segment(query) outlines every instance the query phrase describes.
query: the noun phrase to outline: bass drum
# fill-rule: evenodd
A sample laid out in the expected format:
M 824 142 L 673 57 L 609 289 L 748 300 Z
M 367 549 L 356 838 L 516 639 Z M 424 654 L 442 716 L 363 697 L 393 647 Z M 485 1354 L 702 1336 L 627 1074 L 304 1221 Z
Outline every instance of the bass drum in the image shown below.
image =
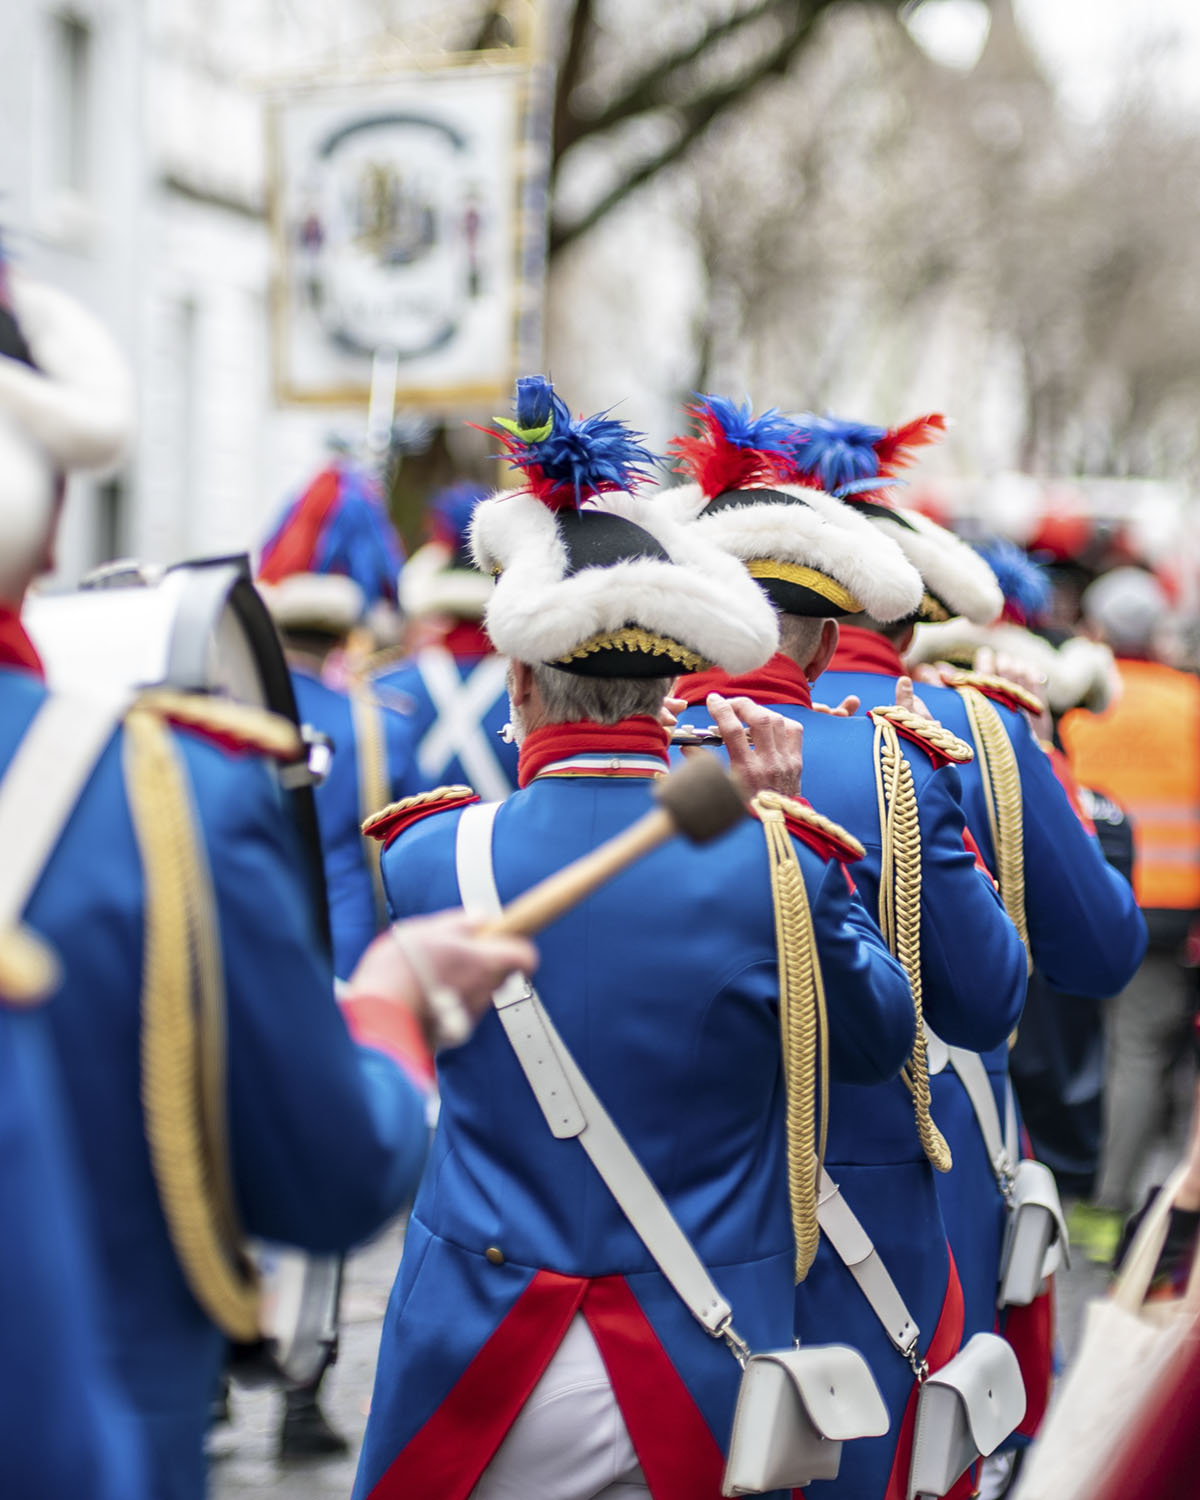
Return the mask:
M 289 670 L 277 632 L 253 581 L 247 555 L 204 558 L 162 569 L 126 562 L 109 565 L 88 576 L 76 592 L 29 595 L 21 617 L 42 659 L 50 688 L 82 696 L 125 696 L 153 686 L 219 696 L 276 712 L 301 727 Z M 261 1273 L 261 1341 L 235 1349 L 231 1367 L 244 1384 L 271 1380 L 306 1385 L 335 1357 L 341 1261 L 339 1257 L 310 1257 L 288 1247 L 257 1244 L 249 1247 Z M 284 768 L 279 777 L 284 807 L 299 833 L 316 930 L 327 951 L 330 947 L 327 897 L 312 788 L 327 766 L 328 748 L 305 734 L 310 743 L 309 768 Z

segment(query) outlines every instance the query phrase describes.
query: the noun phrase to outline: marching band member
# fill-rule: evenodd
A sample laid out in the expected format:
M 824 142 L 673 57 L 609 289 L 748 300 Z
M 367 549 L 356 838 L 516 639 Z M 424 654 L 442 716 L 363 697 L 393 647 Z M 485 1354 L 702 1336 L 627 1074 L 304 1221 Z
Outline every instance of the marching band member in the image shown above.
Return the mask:
M 91 1245 L 83 1231 L 83 1206 L 67 1131 L 46 1004 L 57 979 L 56 963 L 8 903 L 0 927 L 0 1224 L 0 1361 L 8 1375 L 0 1415 L 0 1494 L 70 1500 L 87 1493 L 101 1500 L 149 1500 L 139 1431 L 99 1338 L 100 1315 Z M 5 263 L 0 261 L 0 618 L 0 733 L 5 729 L 10 687 L 37 667 L 15 612 L 21 553 L 44 513 L 56 505 L 67 470 L 107 465 L 119 459 L 132 427 L 128 384 L 117 366 L 112 383 L 95 383 L 90 368 L 81 372 L 73 387 L 47 380 L 26 412 L 20 371 L 30 365 L 29 343 L 13 317 Z M 78 321 L 69 358 L 107 343 L 88 318 L 70 308 Z M 38 328 L 62 312 L 65 300 L 41 287 L 33 294 Z M 8 819 L 12 794 L 0 779 L 0 818 Z M 18 850 L 6 846 L 6 865 L 17 863 Z
M 343 461 L 321 471 L 289 506 L 262 550 L 258 583 L 284 642 L 301 721 L 328 736 L 333 748 L 328 773 L 313 791 L 325 870 L 336 976 L 345 980 L 374 936 L 387 924 L 376 846 L 361 835 L 361 822 L 408 789 L 413 750 L 411 729 L 405 717 L 381 704 L 373 690 L 351 673 L 343 684 L 333 680 L 329 662 L 375 609 L 394 611 L 401 547 L 374 479 Z
M 462 990 L 455 1017 L 469 1022 L 503 974 L 535 962 L 525 942 L 473 939 L 466 918 L 452 915 L 374 942 L 352 976 L 343 1015 L 312 931 L 298 852 L 267 761 L 303 755 L 294 725 L 239 705 L 174 693 L 145 694 L 110 719 L 47 691 L 18 613 L 28 583 L 51 563 L 68 441 L 87 452 L 130 384 L 122 362 L 101 329 L 66 299 L 14 276 L 0 371 L 6 473 L 23 472 L 24 483 L 0 488 L 4 546 L 0 571 L 0 772 L 31 763 L 21 748 L 35 744 L 48 777 L 53 760 L 79 753 L 80 737 L 65 740 L 62 724 L 91 725 L 95 751 L 23 915 L 29 931 L 57 955 L 61 980 L 46 1011 L 63 1080 L 67 1132 L 80 1167 L 86 1242 L 96 1250 L 102 1345 L 137 1420 L 154 1500 L 198 1500 L 204 1491 L 203 1433 L 228 1338 L 252 1339 L 258 1332 L 257 1286 L 242 1253 L 242 1232 L 327 1253 L 345 1249 L 379 1228 L 411 1196 L 425 1155 L 429 1044 L 446 1009 L 445 985 Z M 56 1405 L 53 1437 L 65 1458 L 77 1434 L 63 1432 L 70 1413 Z M 417 968 L 438 981 L 435 993 L 422 986 Z M 13 1493 L 50 1493 L 40 1484 Z
M 1146 946 L 1146 930 L 1127 881 L 1107 861 L 1029 723 L 1042 712 L 1041 702 L 1014 683 L 960 672 L 941 683 L 919 682 L 921 698 L 942 726 L 975 746 L 975 758 L 960 770 L 968 826 L 1037 967 L 1054 989 L 1099 999 L 1117 991 L 1137 968 Z M 981 557 L 954 535 L 917 513 L 887 505 L 881 494 L 918 444 L 929 441 L 945 426 L 941 417 L 923 418 L 893 430 L 810 416 L 802 421 L 796 461 L 811 481 L 832 489 L 899 545 L 922 576 L 923 595 L 917 615 L 890 624 L 865 617 L 845 628 L 823 684 L 831 701 L 850 693 L 867 705 L 895 693 L 916 621 L 942 621 L 962 615 L 982 625 L 1001 613 L 1002 597 L 994 576 Z M 935 1110 L 955 1158 L 956 1169 L 939 1182 L 943 1213 L 963 1282 L 967 1333 L 995 1328 L 998 1279 L 1006 1217 L 1005 1198 L 969 1097 L 955 1071 L 947 1066 L 932 1081 Z M 1029 1307 L 1011 1308 L 1002 1328 L 1022 1359 L 1028 1406 L 1018 1434 L 1031 1437 L 1040 1423 L 1049 1394 L 1053 1320 L 1051 1300 L 1047 1293 Z M 1007 1119 L 1008 1041 L 982 1051 L 1000 1119 Z
M 468 481 L 460 481 L 435 494 L 430 505 L 431 539 L 405 563 L 399 582 L 400 605 L 417 641 L 410 659 L 374 671 L 370 682 L 380 701 L 408 715 L 415 747 L 407 793 L 448 784 L 469 783 L 486 799 L 504 798 L 517 787 L 517 746 L 499 738 L 508 717 L 505 659 L 497 654 L 481 621 L 492 584 L 472 563 L 468 535 L 472 514 L 487 490 Z
M 903 953 L 929 1023 L 969 1048 L 991 1047 L 1006 1037 L 1019 1016 L 1025 993 L 1024 950 L 989 881 L 965 846 L 958 766 L 971 757 L 968 748 L 911 710 L 911 694 L 896 693 L 896 706 L 877 710 L 874 723 L 813 710 L 811 689 L 838 645 L 838 619 L 867 611 L 886 619 L 910 617 L 921 597 L 920 578 L 898 549 L 833 498 L 796 482 L 789 450 L 795 433 L 786 419 L 707 396 L 691 409 L 700 431 L 673 444 L 682 469 L 695 483 L 664 492 L 661 501 L 707 539 L 741 560 L 780 614 L 780 650 L 769 662 L 736 677 L 707 673 L 682 677 L 674 691 L 690 705 L 680 723 L 704 724 L 710 691 L 747 697 L 805 725 L 805 793 L 853 834 L 867 851 L 853 875 L 868 910 L 895 907 L 893 951 Z M 949 1254 L 934 1177 L 950 1167 L 950 1155 L 929 1110 L 920 1010 L 910 1070 L 917 1105 L 902 1081 L 867 1090 L 853 1084 L 834 1087 L 830 1101 L 827 1165 L 844 1201 L 866 1231 L 920 1330 L 914 1352 L 936 1370 L 958 1352 L 963 1326 L 958 1260 Z M 848 1445 L 838 1477 L 821 1492 L 868 1500 L 905 1492 L 912 1447 L 918 1363 L 897 1349 L 826 1235 L 812 1273 L 797 1290 L 797 1332 L 804 1344 L 842 1338 L 864 1351 L 892 1415 L 888 1435 Z M 895 774 L 909 786 L 898 788 L 884 818 L 880 789 Z M 909 897 L 915 881 L 901 872 L 906 856 L 919 865 L 919 907 Z
M 717 1500 L 740 1372 L 728 1350 L 694 1321 L 576 1140 L 553 1137 L 498 1014 L 438 1061 L 441 1111 L 426 1183 L 416 1201 L 383 1332 L 379 1368 L 355 1491 L 358 1500 L 497 1500 L 502 1497 Z M 762 823 L 747 820 L 708 849 L 667 843 L 546 929 L 540 942 L 543 1007 L 730 1303 L 738 1330 L 752 1347 L 791 1346 L 794 1268 L 814 1239 L 813 1104 L 798 1064 L 785 1099 L 780 1036 L 780 962 L 774 880 L 803 881 L 827 996 L 830 1073 L 862 1084 L 893 1076 L 911 1046 L 912 1004 L 907 984 L 848 885 L 841 862 L 859 851 L 837 828 L 786 795 L 798 784 L 798 736 L 778 718 L 746 703 L 759 749 L 734 748 L 738 763 L 777 786 L 756 803 Z M 496 581 L 485 624 L 512 663 L 510 689 L 522 788 L 490 814 L 466 786 L 405 800 L 375 822 L 390 900 L 400 916 L 452 900 L 494 860 L 497 894 L 506 899 L 627 827 L 652 806 L 651 788 L 668 764 L 668 738 L 655 715 L 675 673 L 715 661 L 738 673 L 768 658 L 777 638 L 772 610 L 737 565 L 626 492 L 648 456 L 619 423 L 601 416 L 576 421 L 542 378 L 519 381 L 516 420 L 500 428 L 529 485 L 482 502 L 472 523 L 475 559 Z M 739 721 L 724 703 L 716 709 L 734 739 Z M 789 1210 L 788 1146 L 798 1186 Z

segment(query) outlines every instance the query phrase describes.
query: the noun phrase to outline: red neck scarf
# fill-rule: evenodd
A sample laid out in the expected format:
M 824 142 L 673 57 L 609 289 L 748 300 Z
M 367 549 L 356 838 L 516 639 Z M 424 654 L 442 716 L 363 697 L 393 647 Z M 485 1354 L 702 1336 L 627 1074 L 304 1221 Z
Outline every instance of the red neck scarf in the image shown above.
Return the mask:
M 803 672 L 791 659 L 782 653 L 777 653 L 756 670 L 735 678 L 717 670 L 687 675 L 678 679 L 673 696 L 684 698 L 689 705 L 703 704 L 709 693 L 716 692 L 726 697 L 745 697 L 760 705 L 792 704 L 810 708 L 812 704 L 811 687 Z
M 668 734 L 665 728 L 650 716 L 636 716 L 612 725 L 604 725 L 590 721 L 575 721 L 544 726 L 529 733 L 520 746 L 518 768 L 519 787 L 524 788 L 548 765 L 575 755 L 648 755 L 659 759 L 665 769 L 669 765 Z
M 895 646 L 883 637 L 864 628 L 841 624 L 837 649 L 828 669 L 832 672 L 855 672 L 894 677 L 908 675 Z
M 0 667 L 16 667 L 32 673 L 43 680 L 45 675 L 43 665 L 33 644 L 21 623 L 19 612 L 9 606 L 0 605 Z

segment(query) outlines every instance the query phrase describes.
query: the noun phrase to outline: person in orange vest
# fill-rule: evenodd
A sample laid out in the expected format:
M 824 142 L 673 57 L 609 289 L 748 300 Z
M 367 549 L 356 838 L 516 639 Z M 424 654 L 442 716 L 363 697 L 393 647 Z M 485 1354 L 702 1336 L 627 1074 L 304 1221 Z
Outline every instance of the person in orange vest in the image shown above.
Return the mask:
M 1100 1171 L 1088 1224 L 1089 1254 L 1098 1261 L 1110 1258 L 1124 1215 L 1133 1207 L 1142 1168 L 1163 1127 L 1171 1074 L 1186 1054 L 1194 1002 L 1181 962 L 1190 929 L 1200 913 L 1200 678 L 1156 660 L 1153 647 L 1168 610 L 1168 600 L 1153 576 L 1138 567 L 1123 567 L 1103 575 L 1083 593 L 1082 606 L 1086 623 L 1113 647 L 1121 683 L 1119 698 L 1101 715 L 1078 710 L 1063 717 L 1060 734 L 1077 779 L 1119 803 L 1133 822 L 1135 854 L 1134 887 L 1151 937 L 1147 955 L 1130 985 L 1110 1002 L 1107 1017 L 1108 1071 Z

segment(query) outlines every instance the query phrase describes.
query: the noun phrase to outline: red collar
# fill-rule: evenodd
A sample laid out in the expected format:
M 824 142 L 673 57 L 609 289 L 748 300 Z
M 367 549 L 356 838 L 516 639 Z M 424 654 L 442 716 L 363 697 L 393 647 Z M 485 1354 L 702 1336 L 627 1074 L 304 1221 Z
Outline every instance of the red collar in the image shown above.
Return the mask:
M 784 653 L 777 653 L 755 671 L 734 678 L 718 670 L 683 676 L 676 684 L 674 695 L 685 699 L 689 706 L 703 703 L 712 691 L 727 697 L 745 697 L 760 705 L 792 704 L 810 708 L 812 704 L 811 686 L 801 669 Z
M 855 672 L 892 677 L 906 676 L 906 670 L 897 649 L 885 638 L 871 631 L 843 623 L 840 627 L 838 647 L 828 669 L 833 672 Z
M 444 633 L 438 643 L 456 657 L 480 657 L 494 654 L 495 648 L 482 624 L 476 621 L 458 620 L 445 629 Z
M 21 623 L 19 612 L 8 606 L 0 606 L 0 666 L 21 668 L 44 680 L 45 674 L 42 662 L 32 642 Z
M 669 764 L 667 731 L 654 719 L 648 716 L 635 716 L 611 726 L 588 721 L 576 721 L 545 726 L 529 733 L 520 746 L 518 769 L 519 787 L 524 788 L 548 765 L 575 756 L 618 755 L 638 755 L 655 758 L 665 769 Z M 601 768 L 587 774 L 604 775 Z

